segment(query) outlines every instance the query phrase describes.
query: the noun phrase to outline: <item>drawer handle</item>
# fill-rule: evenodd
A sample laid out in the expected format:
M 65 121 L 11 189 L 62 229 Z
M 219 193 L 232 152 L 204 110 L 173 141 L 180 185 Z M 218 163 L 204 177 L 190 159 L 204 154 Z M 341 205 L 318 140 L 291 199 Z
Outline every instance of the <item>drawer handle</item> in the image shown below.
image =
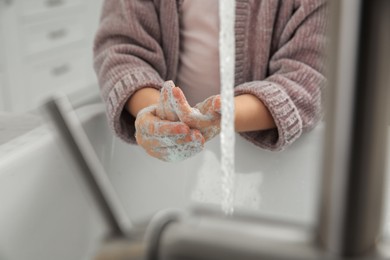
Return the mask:
M 64 0 L 46 0 L 46 6 L 49 7 L 56 7 L 60 6 L 64 4 Z
M 53 69 L 52 67 L 51 74 L 56 77 L 61 76 L 69 72 L 70 70 L 70 66 L 67 64 L 62 64 L 62 65 L 54 67 Z
M 67 30 L 65 28 L 61 28 L 61 29 L 54 30 L 48 33 L 48 38 L 54 40 L 65 37 L 67 34 Z

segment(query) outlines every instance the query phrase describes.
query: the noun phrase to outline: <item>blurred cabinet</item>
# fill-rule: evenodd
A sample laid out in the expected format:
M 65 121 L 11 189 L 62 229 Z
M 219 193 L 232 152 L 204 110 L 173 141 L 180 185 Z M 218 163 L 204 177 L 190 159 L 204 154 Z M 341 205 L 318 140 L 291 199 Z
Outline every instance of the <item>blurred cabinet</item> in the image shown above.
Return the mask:
M 1 70 L 0 72 L 0 112 L 4 110 L 5 110 L 4 97 L 3 89 L 4 87 L 3 78 L 3 74 Z
M 5 68 L 4 61 L 4 57 L 2 54 L 2 50 L 4 49 L 3 42 L 1 27 L 0 25 L 0 112 L 4 110 L 5 110 L 5 97 L 4 86 L 5 88 L 4 79 L 4 66 Z M 0 22 L 2 17 L 1 8 L 0 10 Z
M 59 91 L 75 95 L 89 90 L 92 86 L 96 86 L 96 77 L 93 71 L 92 58 L 92 48 L 94 34 L 97 28 L 102 0 L 0 0 L 0 56 L 1 60 L 0 69 L 0 93 L 2 97 L 3 108 L 8 111 L 23 112 L 37 107 L 50 94 Z

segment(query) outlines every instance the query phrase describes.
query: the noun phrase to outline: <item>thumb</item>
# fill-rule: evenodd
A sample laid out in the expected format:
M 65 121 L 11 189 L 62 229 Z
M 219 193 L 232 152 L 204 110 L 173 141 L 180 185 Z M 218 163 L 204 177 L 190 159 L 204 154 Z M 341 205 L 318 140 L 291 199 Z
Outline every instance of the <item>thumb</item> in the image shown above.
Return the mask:
M 189 104 L 184 94 L 180 88 L 176 87 L 171 89 L 171 104 L 181 121 L 193 113 L 193 109 L 192 108 Z
M 221 96 L 219 95 L 217 95 L 213 97 L 213 111 L 217 112 L 217 113 L 221 114 Z
M 221 114 L 221 100 L 220 95 L 216 95 L 208 98 L 202 102 L 195 105 L 195 108 L 199 110 L 202 114 L 209 114 L 216 113 Z
M 162 119 L 172 121 L 178 121 L 179 119 L 172 106 L 171 105 L 170 97 L 171 95 L 170 93 L 172 88 L 175 88 L 175 84 L 171 81 L 165 81 L 161 90 L 159 103 L 157 109 L 157 116 L 158 116 Z

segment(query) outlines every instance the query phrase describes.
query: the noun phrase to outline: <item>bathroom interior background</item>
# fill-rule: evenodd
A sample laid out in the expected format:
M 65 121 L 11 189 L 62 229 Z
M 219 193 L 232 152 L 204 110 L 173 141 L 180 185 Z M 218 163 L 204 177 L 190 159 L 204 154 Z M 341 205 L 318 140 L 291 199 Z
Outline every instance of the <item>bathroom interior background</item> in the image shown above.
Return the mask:
M 35 109 L 45 97 L 56 91 L 62 91 L 71 96 L 81 99 L 98 94 L 96 79 L 92 66 L 92 45 L 94 34 L 97 28 L 102 0 L 0 0 L 0 111 L 23 113 Z
M 75 104 L 88 100 L 97 101 L 99 97 L 97 82 L 92 63 L 92 47 L 94 35 L 98 25 L 102 0 L 0 0 L 0 115 L 11 115 L 15 118 L 20 117 L 25 119 L 37 113 L 37 109 L 46 97 L 58 91 L 65 92 Z M 26 124 L 24 132 L 40 123 Z M 2 136 L 0 131 L 0 143 L 6 141 L 6 137 Z

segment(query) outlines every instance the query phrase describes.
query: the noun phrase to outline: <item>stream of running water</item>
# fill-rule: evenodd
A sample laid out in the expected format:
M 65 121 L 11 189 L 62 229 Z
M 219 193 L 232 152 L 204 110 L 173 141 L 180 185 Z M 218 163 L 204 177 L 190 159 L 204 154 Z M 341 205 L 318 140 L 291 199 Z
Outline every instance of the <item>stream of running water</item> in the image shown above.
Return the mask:
M 235 34 L 234 30 L 235 20 L 235 0 L 219 0 L 219 7 L 220 28 L 219 43 L 220 68 L 221 88 L 221 103 L 222 109 L 221 132 L 220 138 L 221 142 L 221 159 L 222 181 L 222 210 L 227 215 L 232 215 L 234 210 L 234 183 L 235 175 L 234 152 L 235 142 L 234 119 L 234 85 L 235 49 Z

